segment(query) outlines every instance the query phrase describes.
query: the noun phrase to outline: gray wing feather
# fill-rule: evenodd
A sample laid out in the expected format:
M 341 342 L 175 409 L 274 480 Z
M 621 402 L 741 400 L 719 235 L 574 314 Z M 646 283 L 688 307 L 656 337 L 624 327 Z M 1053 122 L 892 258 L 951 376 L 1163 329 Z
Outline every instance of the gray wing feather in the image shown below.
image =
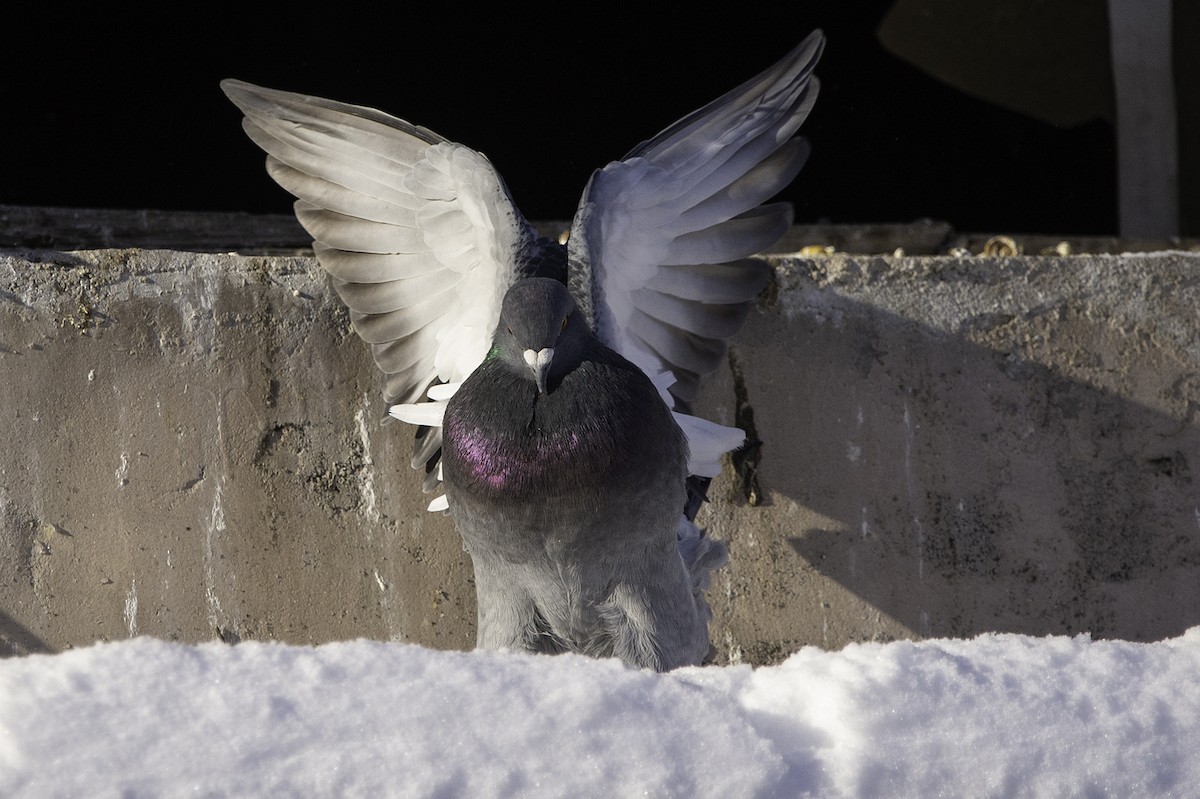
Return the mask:
M 698 376 L 713 370 L 724 353 L 724 340 L 741 326 L 750 304 L 770 279 L 767 264 L 747 257 L 772 247 L 791 223 L 790 208 L 783 204 L 762 205 L 794 179 L 808 155 L 807 143 L 793 137 L 815 103 L 819 85 L 812 74 L 824 44 L 819 30 L 770 68 L 634 148 L 625 158 L 594 173 L 581 201 L 570 235 L 571 287 L 602 340 L 652 374 L 667 370 L 679 381 L 672 391 L 678 401 L 693 395 Z
M 708 197 L 679 215 L 678 228 L 684 231 L 695 231 L 720 222 L 729 218 L 729 207 L 736 206 L 752 209 L 767 200 L 789 185 L 803 167 L 810 151 L 810 146 L 806 140 L 797 138 L 785 143 L 780 149 L 755 166 L 733 182 L 725 184 L 723 180 L 715 181 L 716 187 L 709 194 L 706 186 L 701 193 Z
M 724 304 L 741 303 L 746 296 L 756 296 L 763 286 L 762 275 L 756 263 L 740 260 L 728 263 L 686 264 L 679 265 L 661 264 L 645 287 L 687 300 Z
M 676 237 L 669 243 L 665 256 L 665 263 L 683 265 L 701 265 L 739 261 L 769 248 L 785 234 L 792 218 L 790 205 L 774 204 L 756 208 L 733 218 Z
M 699 374 L 706 374 L 711 371 L 723 356 L 725 348 L 722 340 L 685 331 L 637 308 L 631 316 L 629 323 L 632 332 L 647 346 L 666 361 L 681 369 Z
M 701 336 L 714 339 L 723 339 L 733 335 L 739 330 L 744 320 L 745 314 L 741 304 L 696 303 L 658 291 L 646 290 L 641 294 L 640 312 L 666 325 Z

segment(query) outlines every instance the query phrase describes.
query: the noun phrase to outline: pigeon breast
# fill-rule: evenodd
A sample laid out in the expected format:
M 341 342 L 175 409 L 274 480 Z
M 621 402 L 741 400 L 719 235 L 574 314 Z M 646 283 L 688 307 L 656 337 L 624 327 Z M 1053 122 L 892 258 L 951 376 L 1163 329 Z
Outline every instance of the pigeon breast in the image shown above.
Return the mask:
M 494 506 L 519 507 L 550 522 L 574 509 L 596 511 L 597 500 L 650 485 L 669 484 L 680 492 L 686 475 L 686 445 L 683 435 L 652 384 L 636 366 L 594 340 L 583 360 L 541 395 L 533 381 L 492 357 L 485 361 L 450 400 L 444 419 L 444 475 L 452 492 L 451 503 L 473 499 Z

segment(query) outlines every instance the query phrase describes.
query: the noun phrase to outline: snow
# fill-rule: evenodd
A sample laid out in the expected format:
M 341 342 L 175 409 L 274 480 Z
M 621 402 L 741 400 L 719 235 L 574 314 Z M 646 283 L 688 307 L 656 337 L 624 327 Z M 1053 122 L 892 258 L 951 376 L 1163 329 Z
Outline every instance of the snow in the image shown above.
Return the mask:
M 1071 638 L 988 634 L 974 639 L 851 645 L 835 653 L 807 647 L 776 667 L 697 667 L 659 675 L 584 657 L 435 651 L 408 644 L 357 641 L 305 647 L 268 643 L 182 645 L 146 638 L 0 661 L 0 797 L 339 796 L 640 796 L 697 797 L 816 796 L 1187 796 L 1200 784 L 1200 627 L 1178 638 L 1151 644 Z

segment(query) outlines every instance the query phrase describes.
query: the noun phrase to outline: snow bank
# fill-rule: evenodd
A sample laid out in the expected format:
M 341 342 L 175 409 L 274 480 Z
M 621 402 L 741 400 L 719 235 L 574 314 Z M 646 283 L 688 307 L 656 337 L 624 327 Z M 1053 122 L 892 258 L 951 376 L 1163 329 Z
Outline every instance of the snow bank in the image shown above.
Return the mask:
M 1200 779 L 1200 628 L 1155 645 L 995 634 L 975 639 L 852 645 L 837 653 L 806 648 L 778 666 L 687 669 L 661 676 L 580 657 L 432 651 L 411 645 L 359 641 L 308 648 L 266 643 L 180 645 L 144 638 L 45 656 L 0 661 L 0 796 L 114 796 L 705 796 L 1167 795 L 1191 792 Z

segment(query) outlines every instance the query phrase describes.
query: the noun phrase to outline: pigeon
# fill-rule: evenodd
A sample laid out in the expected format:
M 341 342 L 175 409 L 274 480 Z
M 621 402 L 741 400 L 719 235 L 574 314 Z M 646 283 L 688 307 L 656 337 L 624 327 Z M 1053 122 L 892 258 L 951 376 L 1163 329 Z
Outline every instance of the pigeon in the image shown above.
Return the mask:
M 518 210 L 502 178 L 483 153 L 378 110 L 226 79 L 220 87 L 244 115 L 243 129 L 266 153 L 269 176 L 297 198 L 294 213 L 313 238 L 314 252 L 384 376 L 390 415 L 416 426 L 412 463 L 435 498 L 428 510 L 449 512 L 475 568 L 478 648 L 615 657 L 634 667 L 663 671 L 703 663 L 710 655 L 711 610 L 704 597 L 713 573 L 728 561 L 725 545 L 703 533 L 694 521 L 723 455 L 744 444 L 745 432 L 691 415 L 702 377 L 715 369 L 770 277 L 770 266 L 755 256 L 777 243 L 792 222 L 790 205 L 771 201 L 800 171 L 810 148 L 797 132 L 815 103 L 819 85 L 813 72 L 825 42 L 816 30 L 777 63 L 591 174 L 565 241 L 542 237 Z

